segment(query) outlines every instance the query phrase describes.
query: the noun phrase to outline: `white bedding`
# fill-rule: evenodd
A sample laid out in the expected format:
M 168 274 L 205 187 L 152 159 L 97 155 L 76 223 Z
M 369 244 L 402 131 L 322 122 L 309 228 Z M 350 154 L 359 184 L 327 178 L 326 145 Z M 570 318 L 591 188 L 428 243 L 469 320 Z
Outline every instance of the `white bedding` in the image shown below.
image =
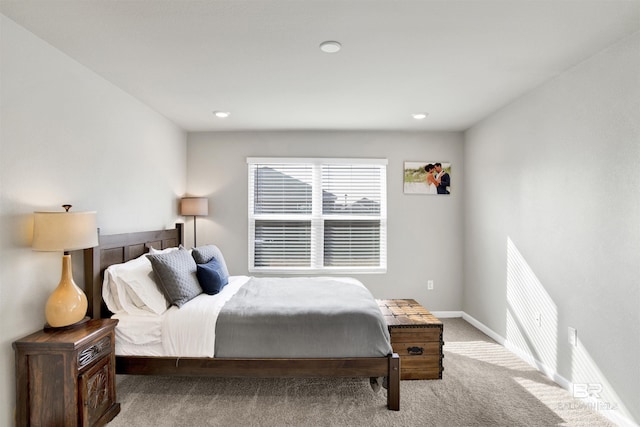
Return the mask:
M 201 294 L 180 308 L 173 306 L 163 315 L 162 340 L 165 356 L 202 357 L 213 357 L 215 348 L 215 332 L 218 315 L 223 306 L 250 278 L 246 276 L 230 276 L 228 284 L 216 295 Z
M 213 295 L 202 294 L 196 297 L 180 308 L 173 306 L 160 315 L 132 315 L 125 312 L 116 314 L 112 317 L 119 320 L 116 330 L 116 355 L 149 356 L 213 357 L 215 348 L 215 333 L 216 321 L 221 308 L 250 278 L 246 276 L 230 276 L 228 285 L 224 287 L 220 293 Z
M 113 314 L 112 318 L 119 320 L 116 330 L 116 342 L 133 343 L 137 345 L 158 344 L 162 343 L 162 315 L 131 315 L 125 312 Z
M 148 356 L 161 357 L 165 355 L 164 350 L 161 343 L 153 344 L 146 344 L 138 345 L 130 343 L 119 341 L 117 338 L 115 347 L 116 355 L 131 356 Z

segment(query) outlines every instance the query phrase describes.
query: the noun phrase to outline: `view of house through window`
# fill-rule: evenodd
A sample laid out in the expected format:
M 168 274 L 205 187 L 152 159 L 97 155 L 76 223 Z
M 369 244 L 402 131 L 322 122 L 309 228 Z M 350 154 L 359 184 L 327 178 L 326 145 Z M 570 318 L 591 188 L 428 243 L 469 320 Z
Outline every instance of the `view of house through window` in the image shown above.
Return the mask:
M 248 158 L 249 190 L 249 271 L 296 272 L 385 272 L 386 265 L 386 159 L 296 159 Z

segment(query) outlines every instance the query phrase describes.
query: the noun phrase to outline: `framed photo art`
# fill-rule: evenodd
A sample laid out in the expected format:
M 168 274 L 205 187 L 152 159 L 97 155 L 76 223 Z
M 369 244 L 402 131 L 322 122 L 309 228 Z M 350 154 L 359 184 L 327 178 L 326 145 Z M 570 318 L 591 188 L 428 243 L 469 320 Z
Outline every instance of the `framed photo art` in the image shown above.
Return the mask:
M 404 161 L 404 167 L 403 190 L 405 194 L 450 195 L 451 187 L 451 163 L 440 161 Z

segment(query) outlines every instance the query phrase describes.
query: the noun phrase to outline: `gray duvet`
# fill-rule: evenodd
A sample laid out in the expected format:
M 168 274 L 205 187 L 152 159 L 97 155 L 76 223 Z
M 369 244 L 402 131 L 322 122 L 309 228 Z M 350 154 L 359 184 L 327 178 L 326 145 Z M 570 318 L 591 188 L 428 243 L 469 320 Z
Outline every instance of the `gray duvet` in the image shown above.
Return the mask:
M 362 286 L 328 278 L 252 278 L 224 305 L 218 317 L 216 327 L 215 357 L 256 358 L 304 358 L 379 357 L 388 355 L 392 351 L 386 323 L 371 293 Z

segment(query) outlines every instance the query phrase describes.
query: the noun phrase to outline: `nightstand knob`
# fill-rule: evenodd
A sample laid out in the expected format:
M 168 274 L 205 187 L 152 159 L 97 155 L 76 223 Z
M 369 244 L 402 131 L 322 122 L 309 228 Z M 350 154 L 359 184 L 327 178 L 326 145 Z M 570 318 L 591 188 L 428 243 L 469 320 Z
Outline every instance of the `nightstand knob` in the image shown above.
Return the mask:
M 93 362 L 93 361 L 98 359 L 101 355 L 109 350 L 111 344 L 110 337 L 105 337 L 95 344 L 85 349 L 78 354 L 78 360 L 79 368 L 82 368 Z

